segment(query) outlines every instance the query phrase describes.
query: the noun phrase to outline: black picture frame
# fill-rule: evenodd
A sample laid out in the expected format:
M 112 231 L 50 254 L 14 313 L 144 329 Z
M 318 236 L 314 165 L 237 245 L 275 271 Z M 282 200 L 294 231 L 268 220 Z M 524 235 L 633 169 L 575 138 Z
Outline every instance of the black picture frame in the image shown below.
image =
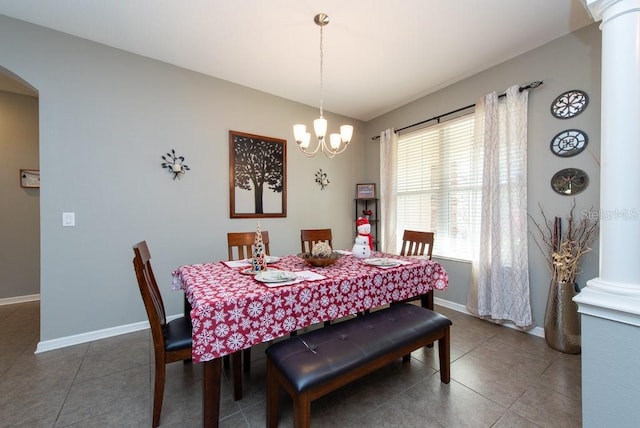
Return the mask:
M 230 218 L 268 218 L 286 217 L 287 211 L 286 160 L 286 140 L 235 131 L 229 131 L 229 165 Z

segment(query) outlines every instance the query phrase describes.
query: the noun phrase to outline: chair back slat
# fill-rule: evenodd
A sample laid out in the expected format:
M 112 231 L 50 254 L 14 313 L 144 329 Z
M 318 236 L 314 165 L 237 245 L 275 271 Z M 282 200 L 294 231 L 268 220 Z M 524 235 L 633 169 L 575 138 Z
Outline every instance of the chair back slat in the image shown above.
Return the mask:
M 312 250 L 314 245 L 319 242 L 324 242 L 328 244 L 333 249 L 332 238 L 332 229 L 301 229 L 301 249 L 302 253 L 310 253 Z
M 252 256 L 253 246 L 255 239 L 255 232 L 232 232 L 227 233 L 228 255 L 228 260 L 239 260 L 253 257 Z M 268 231 L 262 231 L 262 238 L 265 248 L 265 254 L 270 256 L 269 236 Z
M 164 341 L 163 330 L 166 323 L 166 315 L 162 297 L 157 285 L 150 262 L 151 258 L 149 250 L 145 240 L 133 246 L 134 252 L 133 264 L 136 276 L 139 287 L 148 317 L 154 342 L 164 347 Z
M 405 230 L 403 234 L 403 240 L 400 255 L 405 256 L 424 256 L 426 251 L 427 259 L 431 260 L 432 256 L 434 240 L 434 233 L 432 232 L 415 231 L 411 230 Z

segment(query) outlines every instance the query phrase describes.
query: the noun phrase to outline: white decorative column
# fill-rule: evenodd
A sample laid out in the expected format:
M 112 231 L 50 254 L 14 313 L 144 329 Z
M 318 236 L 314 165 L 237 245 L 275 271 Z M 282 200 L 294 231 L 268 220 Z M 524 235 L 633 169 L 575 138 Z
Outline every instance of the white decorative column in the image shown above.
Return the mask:
M 640 426 L 640 407 L 637 403 L 640 396 L 640 365 L 636 362 L 640 351 L 640 0 L 582 0 L 594 19 L 602 21 L 600 28 L 602 32 L 601 134 L 600 247 L 600 276 L 587 282 L 587 286 L 574 299 L 578 304 L 582 320 L 582 403 L 584 427 L 619 426 Z
M 602 315 L 640 326 L 640 0 L 584 0 L 595 19 L 601 19 L 602 41 L 601 172 L 600 211 L 600 277 L 590 280 L 581 294 L 575 299 L 580 305 L 580 312 L 599 311 Z

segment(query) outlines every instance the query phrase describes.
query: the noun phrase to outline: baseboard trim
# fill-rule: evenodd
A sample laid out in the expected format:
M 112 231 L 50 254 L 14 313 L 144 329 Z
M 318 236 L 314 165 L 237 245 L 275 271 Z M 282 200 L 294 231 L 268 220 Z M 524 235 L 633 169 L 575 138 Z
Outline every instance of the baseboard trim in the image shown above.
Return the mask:
M 471 316 L 475 316 L 474 314 L 467 310 L 465 305 L 460 304 L 442 299 L 440 298 L 434 297 L 434 304 L 436 304 Z M 523 330 L 514 324 L 509 322 L 500 323 L 500 325 L 510 328 L 518 330 L 536 336 L 544 338 L 544 328 L 540 327 L 535 327 L 529 330 Z
M 0 306 L 14 304 L 29 302 L 34 301 L 39 301 L 40 299 L 40 294 L 35 294 L 31 295 L 19 296 L 14 297 L 4 298 L 0 299 Z
M 142 330 L 148 329 L 149 325 L 148 321 L 144 321 L 135 323 L 69 336 L 51 340 L 39 342 L 35 352 L 36 354 L 48 351 L 98 340 Z M 469 315 L 474 316 L 472 313 L 468 311 L 464 305 L 449 301 L 437 297 L 433 299 L 435 304 Z M 524 332 L 530 334 L 544 338 L 544 329 L 539 326 Z M 504 323 L 500 325 L 523 331 L 511 323 Z M 179 314 L 167 317 L 168 321 L 183 316 Z
M 143 321 L 141 322 L 133 323 L 115 327 L 93 331 L 46 341 L 40 341 L 36 348 L 35 354 L 85 343 L 129 333 L 149 329 L 149 321 Z M 183 315 L 175 315 L 167 317 L 168 322 Z

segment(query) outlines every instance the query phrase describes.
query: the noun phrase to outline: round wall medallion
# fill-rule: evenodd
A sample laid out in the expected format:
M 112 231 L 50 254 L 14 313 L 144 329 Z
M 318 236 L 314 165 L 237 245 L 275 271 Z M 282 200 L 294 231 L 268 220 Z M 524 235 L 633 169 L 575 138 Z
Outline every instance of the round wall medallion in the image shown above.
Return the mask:
M 583 91 L 575 89 L 564 92 L 555 99 L 551 105 L 551 114 L 558 119 L 566 119 L 571 118 L 579 114 L 587 108 L 589 100 L 588 95 Z
M 583 131 L 576 129 L 569 129 L 561 132 L 554 136 L 550 144 L 551 151 L 556 155 L 562 157 L 569 157 L 574 156 L 582 152 L 586 147 L 588 143 L 588 136 Z
M 562 195 L 575 195 L 585 190 L 589 182 L 589 177 L 585 171 L 575 168 L 567 168 L 557 172 L 551 179 L 551 186 L 554 191 Z

